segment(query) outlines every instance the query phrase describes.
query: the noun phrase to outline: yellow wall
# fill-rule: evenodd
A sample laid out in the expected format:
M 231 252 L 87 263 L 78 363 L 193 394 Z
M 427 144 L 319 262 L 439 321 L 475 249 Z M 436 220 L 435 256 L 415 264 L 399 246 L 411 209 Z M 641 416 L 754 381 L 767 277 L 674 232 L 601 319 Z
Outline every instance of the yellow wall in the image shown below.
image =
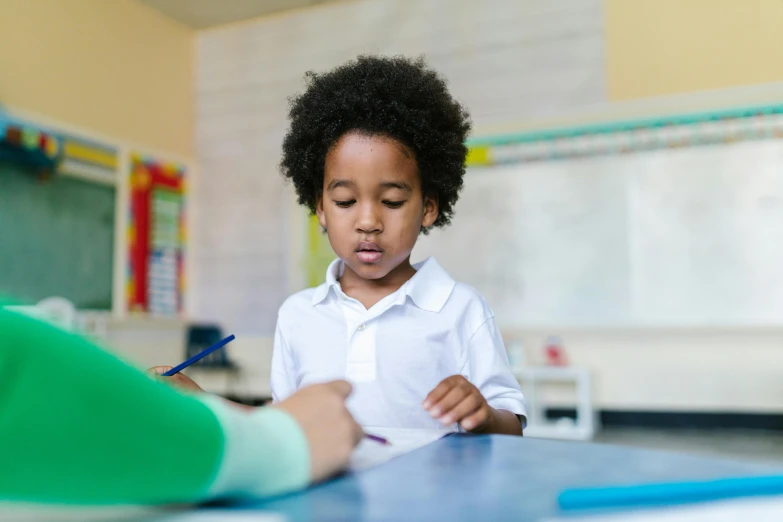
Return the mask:
M 165 151 L 192 157 L 194 80 L 193 32 L 140 3 L 129 0 L 1 0 L 0 5 L 0 104 L 27 110 L 55 120 Z
M 783 0 L 604 0 L 605 9 L 608 94 L 611 101 L 779 81 L 783 81 Z

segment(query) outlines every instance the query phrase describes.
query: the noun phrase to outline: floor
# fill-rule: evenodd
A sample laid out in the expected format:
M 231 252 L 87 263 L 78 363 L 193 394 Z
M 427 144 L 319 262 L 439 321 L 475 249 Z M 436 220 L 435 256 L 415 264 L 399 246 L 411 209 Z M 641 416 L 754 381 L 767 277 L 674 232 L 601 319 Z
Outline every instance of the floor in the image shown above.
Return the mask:
M 754 430 L 735 430 L 713 431 L 680 429 L 670 430 L 619 428 L 604 428 L 596 437 L 595 442 L 692 453 L 725 458 L 751 461 L 783 466 L 783 433 Z

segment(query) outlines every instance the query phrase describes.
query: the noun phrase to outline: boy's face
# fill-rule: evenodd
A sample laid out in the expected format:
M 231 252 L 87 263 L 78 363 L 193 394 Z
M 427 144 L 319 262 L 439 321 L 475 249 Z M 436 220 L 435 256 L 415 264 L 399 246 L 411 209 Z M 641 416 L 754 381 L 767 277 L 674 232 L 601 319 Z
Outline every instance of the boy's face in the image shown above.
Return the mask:
M 319 222 L 326 228 L 331 247 L 349 268 L 362 278 L 375 280 L 383 278 L 408 259 L 422 227 L 431 227 L 438 215 L 437 203 L 431 198 L 423 197 L 418 167 L 412 154 L 400 143 L 390 138 L 350 133 L 342 137 L 326 156 L 323 192 L 316 209 Z

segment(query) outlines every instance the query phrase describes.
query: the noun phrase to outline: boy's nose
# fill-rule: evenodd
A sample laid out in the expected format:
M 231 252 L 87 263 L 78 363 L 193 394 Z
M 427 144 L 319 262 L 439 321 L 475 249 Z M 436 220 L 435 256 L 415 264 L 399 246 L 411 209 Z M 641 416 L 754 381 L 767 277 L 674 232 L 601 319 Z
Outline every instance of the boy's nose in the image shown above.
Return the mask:
M 382 230 L 382 226 L 380 218 L 375 205 L 366 205 L 362 206 L 360 215 L 357 224 L 358 231 L 365 233 L 377 233 Z

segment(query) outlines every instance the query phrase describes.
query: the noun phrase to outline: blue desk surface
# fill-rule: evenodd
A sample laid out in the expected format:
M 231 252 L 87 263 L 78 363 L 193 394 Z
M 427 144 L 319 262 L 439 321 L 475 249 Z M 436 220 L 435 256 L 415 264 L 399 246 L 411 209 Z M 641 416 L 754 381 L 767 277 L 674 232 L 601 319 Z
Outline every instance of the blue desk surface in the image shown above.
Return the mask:
M 250 505 L 246 509 L 280 512 L 293 521 L 420 521 L 533 521 L 559 515 L 555 499 L 564 487 L 624 484 L 683 479 L 700 479 L 761 474 L 782 471 L 761 465 L 616 446 L 500 436 L 464 436 L 451 436 L 367 471 L 346 475 L 301 493 Z

